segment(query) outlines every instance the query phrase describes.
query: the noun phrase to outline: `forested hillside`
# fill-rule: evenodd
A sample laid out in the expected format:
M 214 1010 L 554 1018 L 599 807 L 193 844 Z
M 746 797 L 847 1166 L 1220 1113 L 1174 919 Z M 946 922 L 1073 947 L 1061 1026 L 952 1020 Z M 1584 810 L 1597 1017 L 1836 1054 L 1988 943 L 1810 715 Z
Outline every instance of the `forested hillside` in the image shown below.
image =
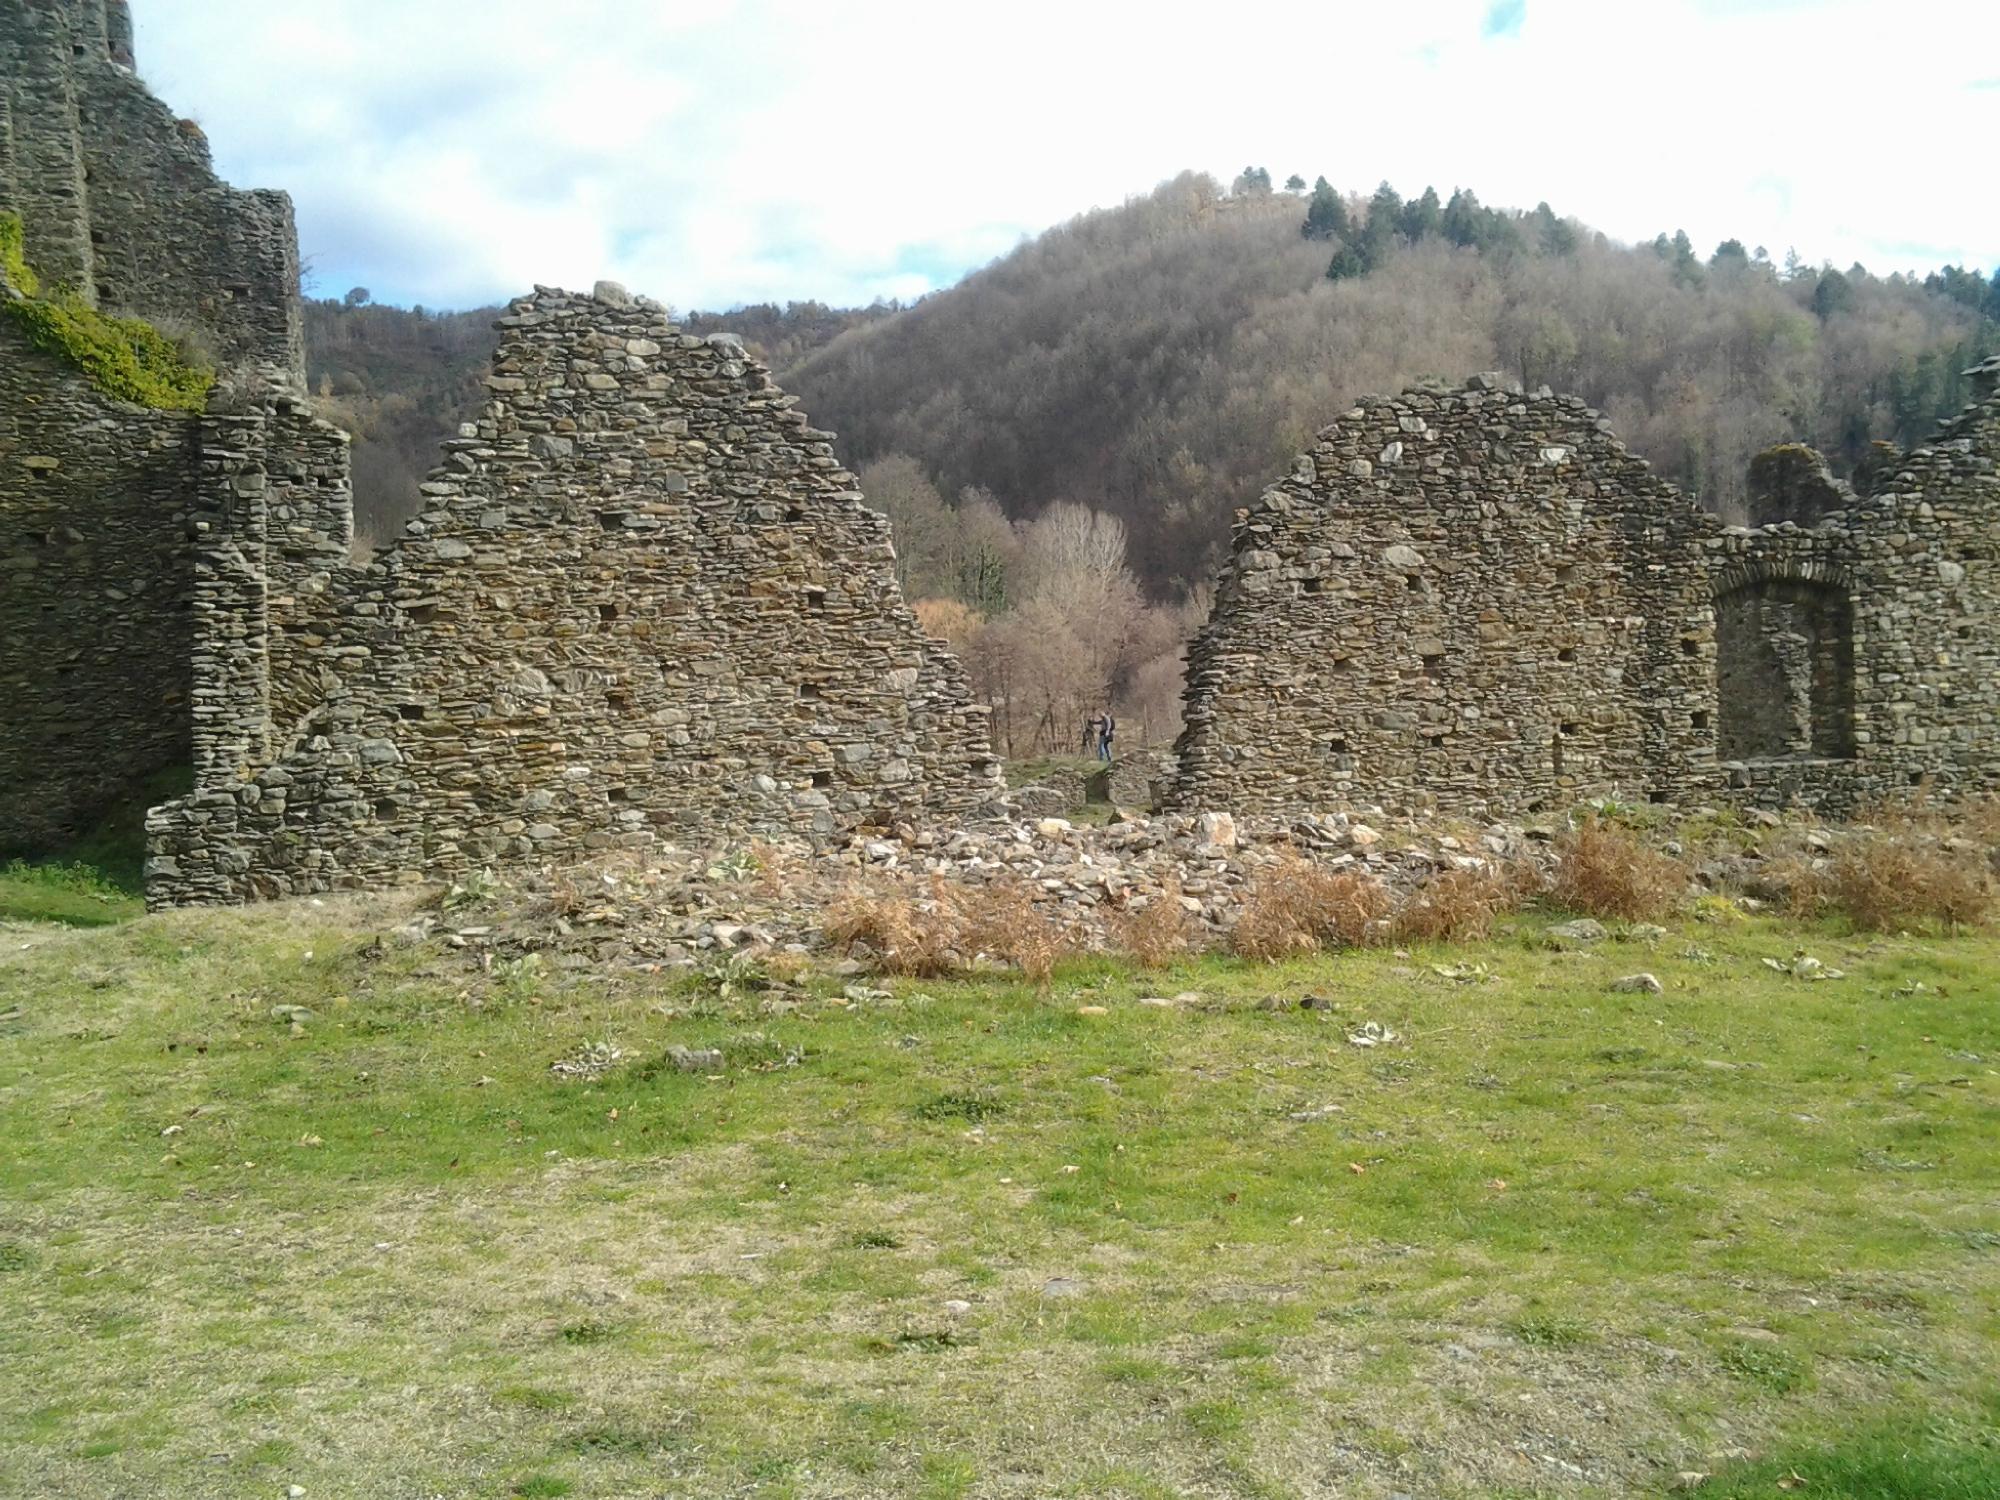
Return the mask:
M 1344 196 L 1328 185 L 1274 193 L 1267 172 L 1247 170 L 1227 192 L 1208 176 L 1187 173 L 1118 208 L 1084 214 L 915 306 L 841 310 L 814 303 L 685 315 L 690 331 L 735 330 L 774 367 L 895 523 L 903 583 L 933 629 L 963 652 L 1009 752 L 1071 747 L 1081 717 L 1111 701 L 1126 714 L 1131 739 L 1162 739 L 1175 729 L 1182 643 L 1201 617 L 1232 509 L 1247 502 L 1358 395 L 1495 369 L 1589 399 L 1668 477 L 1724 515 L 1739 508 L 1749 458 L 1776 441 L 1806 441 L 1845 471 L 1877 438 L 1913 443 L 1965 400 L 1959 370 L 2000 345 L 2000 291 L 1977 272 L 1948 267 L 1922 278 L 1816 267 L 1729 240 L 1705 256 L 1678 233 L 1630 248 L 1542 205 L 1530 212 L 1487 209 L 1469 192 Z M 365 538 L 387 538 L 410 512 L 439 438 L 477 407 L 494 308 L 450 315 L 374 307 L 362 291 L 307 306 L 312 378 L 333 416 L 356 432 L 357 505 Z
M 784 374 L 818 422 L 839 432 L 850 463 L 907 453 L 947 495 L 977 484 L 1017 517 L 1064 497 L 1127 519 L 1135 539 L 1134 565 L 1155 597 L 1209 574 L 1228 518 L 1358 394 L 1496 369 L 1590 399 L 1663 473 L 1725 514 L 1738 503 L 1749 457 L 1781 439 L 1813 443 L 1844 468 L 1876 437 L 1913 441 L 1964 400 L 1956 372 L 1995 345 L 2000 299 L 1977 273 L 1945 272 L 1926 281 L 1778 264 L 1731 241 L 1706 259 L 1682 238 L 1625 248 L 1552 213 L 1491 213 L 1469 198 L 1340 200 L 1334 214 L 1246 175 L 1229 194 L 1210 178 L 1189 173 L 1120 208 L 1083 215 L 899 315 L 846 334 Z
M 320 413 L 352 434 L 357 532 L 365 545 L 378 545 L 392 537 L 416 508 L 418 484 L 440 458 L 439 443 L 479 410 L 483 378 L 496 340 L 492 327 L 498 307 L 451 313 L 373 305 L 362 288 L 339 300 L 307 300 L 303 307 L 309 381 Z

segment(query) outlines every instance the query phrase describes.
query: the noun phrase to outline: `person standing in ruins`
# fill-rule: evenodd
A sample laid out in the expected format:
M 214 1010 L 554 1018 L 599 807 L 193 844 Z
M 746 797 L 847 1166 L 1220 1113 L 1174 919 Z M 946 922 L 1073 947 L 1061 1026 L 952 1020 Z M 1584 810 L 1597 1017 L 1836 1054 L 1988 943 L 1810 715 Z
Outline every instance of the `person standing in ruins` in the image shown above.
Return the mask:
M 1098 745 L 1098 759 L 1108 763 L 1113 759 L 1113 742 L 1116 730 L 1116 720 L 1108 708 L 1102 711 L 1096 722 Z
M 1081 754 L 1087 758 L 1097 753 L 1097 744 L 1100 721 L 1098 717 L 1086 715 L 1082 724 L 1082 745 Z

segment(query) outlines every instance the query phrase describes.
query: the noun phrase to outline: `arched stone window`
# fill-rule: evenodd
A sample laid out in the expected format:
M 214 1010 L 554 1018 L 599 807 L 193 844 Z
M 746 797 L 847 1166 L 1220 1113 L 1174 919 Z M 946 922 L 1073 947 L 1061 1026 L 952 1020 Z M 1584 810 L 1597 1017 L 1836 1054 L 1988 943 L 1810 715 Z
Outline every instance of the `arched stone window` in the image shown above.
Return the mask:
M 1855 681 L 1852 603 L 1845 576 L 1828 565 L 1808 562 L 1790 565 L 1748 565 L 1731 568 L 1715 598 L 1716 662 L 1718 709 L 1717 755 L 1724 760 L 1845 759 L 1855 755 L 1854 712 Z

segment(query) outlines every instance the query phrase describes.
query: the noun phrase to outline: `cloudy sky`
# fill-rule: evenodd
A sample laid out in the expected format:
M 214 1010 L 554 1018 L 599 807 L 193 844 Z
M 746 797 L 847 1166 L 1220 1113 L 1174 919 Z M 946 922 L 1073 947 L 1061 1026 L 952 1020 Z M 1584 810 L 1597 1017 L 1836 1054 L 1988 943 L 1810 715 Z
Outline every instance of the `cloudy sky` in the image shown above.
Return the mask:
M 539 282 L 581 286 L 608 275 L 684 310 L 809 297 L 837 304 L 922 295 L 1087 207 L 1114 204 L 1189 166 L 1229 178 L 1248 163 L 1365 192 L 1385 178 L 1405 193 L 1465 184 L 1494 205 L 1551 205 L 1623 240 L 1684 226 L 1705 253 L 1724 237 L 1878 271 L 2000 263 L 2000 203 L 1991 181 L 2000 105 L 2000 2 L 1959 0 L 1446 0 L 1404 4 L 1033 0 L 986 6 L 891 0 L 133 0 L 141 71 L 162 98 L 203 122 L 227 178 L 291 191 L 322 296 L 365 284 L 381 299 L 451 308 L 499 300 Z

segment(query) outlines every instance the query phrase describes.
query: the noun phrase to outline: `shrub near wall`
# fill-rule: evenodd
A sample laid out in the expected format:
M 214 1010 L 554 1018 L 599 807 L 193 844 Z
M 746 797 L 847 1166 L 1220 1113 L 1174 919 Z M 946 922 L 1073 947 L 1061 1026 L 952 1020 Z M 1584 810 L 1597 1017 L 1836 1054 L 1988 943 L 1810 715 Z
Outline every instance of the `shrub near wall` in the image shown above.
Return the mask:
M 0 213 L 0 269 L 12 294 L 0 289 L 0 311 L 16 323 L 35 347 L 76 367 L 105 395 L 159 410 L 203 411 L 216 378 L 214 370 L 187 360 L 176 345 L 151 324 L 139 319 L 109 316 L 91 307 L 73 290 L 59 286 L 44 294 L 41 278 L 25 259 L 23 225 L 18 215 Z

